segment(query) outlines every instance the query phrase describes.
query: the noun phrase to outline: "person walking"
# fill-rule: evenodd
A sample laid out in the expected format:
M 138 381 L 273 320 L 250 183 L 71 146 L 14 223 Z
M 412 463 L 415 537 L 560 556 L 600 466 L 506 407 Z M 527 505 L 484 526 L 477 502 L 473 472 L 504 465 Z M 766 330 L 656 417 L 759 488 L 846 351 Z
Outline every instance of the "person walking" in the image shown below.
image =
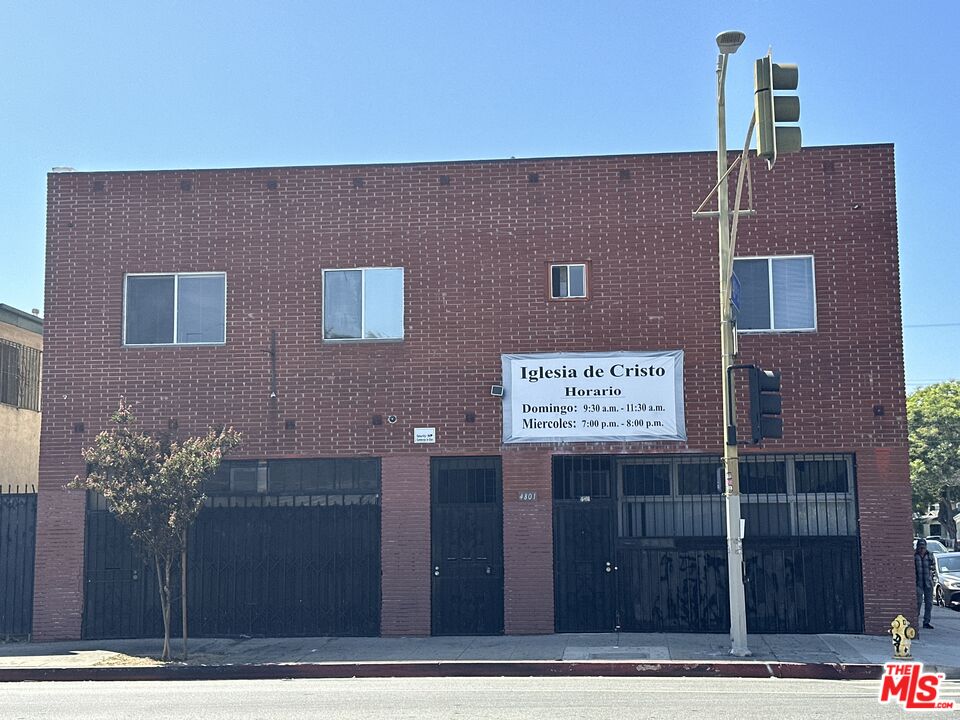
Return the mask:
M 919 538 L 916 543 L 914 558 L 918 619 L 923 608 L 923 629 L 934 629 L 930 622 L 933 602 L 933 585 L 934 559 L 932 554 L 927 551 L 926 539 Z

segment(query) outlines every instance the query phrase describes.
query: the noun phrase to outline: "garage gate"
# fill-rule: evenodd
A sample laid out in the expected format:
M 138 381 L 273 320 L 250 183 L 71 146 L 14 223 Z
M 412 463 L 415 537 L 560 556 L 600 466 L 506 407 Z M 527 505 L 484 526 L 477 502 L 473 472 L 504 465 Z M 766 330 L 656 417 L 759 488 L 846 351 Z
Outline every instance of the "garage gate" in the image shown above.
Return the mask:
M 726 535 L 719 457 L 557 456 L 553 461 L 555 622 L 557 632 L 728 632 L 729 624 Z M 863 600 L 853 456 L 825 455 L 759 455 L 741 458 L 741 513 L 745 521 L 744 570 L 748 631 L 755 633 L 857 633 L 863 631 Z
M 187 600 L 190 636 L 374 636 L 379 635 L 381 598 L 380 583 L 380 463 L 378 459 L 345 460 L 318 459 L 239 462 L 225 462 L 207 490 L 208 499 L 190 533 Z M 162 637 L 162 627 L 155 567 L 145 562 L 99 496 L 89 494 L 86 518 L 84 638 Z M 173 588 L 173 635 L 180 633 L 179 587 Z

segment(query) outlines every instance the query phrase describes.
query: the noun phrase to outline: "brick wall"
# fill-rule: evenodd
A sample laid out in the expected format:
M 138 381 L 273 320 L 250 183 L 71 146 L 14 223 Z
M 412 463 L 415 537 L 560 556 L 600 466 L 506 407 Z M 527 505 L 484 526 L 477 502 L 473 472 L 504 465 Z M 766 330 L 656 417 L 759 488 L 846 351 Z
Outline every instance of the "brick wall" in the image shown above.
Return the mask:
M 182 433 L 198 432 L 215 423 L 234 424 L 245 436 L 237 458 L 379 455 L 384 458 L 384 541 L 403 524 L 387 503 L 405 503 L 404 491 L 424 493 L 428 455 L 501 453 L 500 400 L 489 395 L 489 385 L 500 381 L 500 353 L 684 349 L 687 443 L 591 444 L 528 447 L 505 453 L 504 489 L 517 488 L 525 466 L 537 467 L 536 487 L 549 489 L 549 452 L 718 452 L 720 403 L 716 287 L 716 225 L 690 216 L 714 183 L 715 159 L 711 153 L 675 154 L 427 164 L 199 171 L 51 174 L 49 180 L 41 487 L 35 633 L 40 637 L 74 636 L 76 625 L 53 620 L 79 615 L 83 508 L 61 485 L 83 469 L 78 450 L 99 432 L 121 395 L 135 401 L 146 428 L 164 428 L 175 418 Z M 823 450 L 904 456 L 906 441 L 892 146 L 815 147 L 779 160 L 775 174 L 754 166 L 756 218 L 741 221 L 737 255 L 814 254 L 816 266 L 818 332 L 741 336 L 741 359 L 783 370 L 786 438 L 766 444 L 766 451 Z M 124 272 L 225 271 L 228 285 L 227 344 L 219 347 L 125 348 L 121 345 Z M 321 270 L 373 266 L 405 267 L 405 338 L 402 342 L 326 343 L 321 339 Z M 910 537 L 906 465 L 896 459 L 881 483 L 867 475 L 860 493 L 861 512 L 881 512 L 890 522 L 865 520 L 865 544 L 895 549 L 891 572 L 901 572 Z M 508 631 L 548 628 L 541 600 L 524 578 L 523 558 L 508 544 L 531 539 L 519 531 L 527 521 L 549 529 L 546 491 L 532 508 L 504 504 Z M 549 262 L 588 262 L 591 300 L 565 303 L 547 300 L 546 271 Z M 423 591 L 388 577 L 388 549 L 384 550 L 384 631 L 399 631 L 405 599 Z M 883 613 L 907 600 L 901 586 L 886 584 L 867 608 L 868 626 L 880 627 Z M 278 400 L 271 404 L 268 344 L 276 330 Z M 412 429 L 437 427 L 437 444 L 413 446 Z M 372 425 L 372 416 L 393 414 L 398 422 Z M 416 465 L 425 477 L 408 476 Z
M 857 453 L 857 470 L 863 575 L 865 631 L 869 633 L 880 634 L 889 633 L 891 620 L 901 613 L 917 626 L 913 554 L 913 549 L 909 539 L 913 534 L 911 515 L 903 512 L 891 513 L 890 509 L 911 504 L 910 484 L 902 481 L 910 473 L 906 447 L 893 450 L 883 447 Z
M 400 635 L 430 635 L 431 626 L 430 458 L 425 455 L 395 455 L 385 455 L 382 461 L 382 597 L 381 634 L 385 636 Z
M 503 458 L 504 611 L 504 624 L 506 634 L 552 633 L 554 628 L 552 504 L 551 457 L 549 451 L 505 451 Z M 535 500 L 520 500 L 520 492 L 537 494 Z

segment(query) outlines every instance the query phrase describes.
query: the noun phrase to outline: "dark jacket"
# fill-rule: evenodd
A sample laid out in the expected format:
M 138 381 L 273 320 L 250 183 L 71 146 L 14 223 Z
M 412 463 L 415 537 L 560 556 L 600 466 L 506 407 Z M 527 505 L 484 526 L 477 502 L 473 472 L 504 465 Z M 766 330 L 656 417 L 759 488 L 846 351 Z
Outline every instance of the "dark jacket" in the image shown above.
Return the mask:
M 934 558 L 929 551 L 922 555 L 918 552 L 914 553 L 916 586 L 920 587 L 931 588 L 933 584 Z

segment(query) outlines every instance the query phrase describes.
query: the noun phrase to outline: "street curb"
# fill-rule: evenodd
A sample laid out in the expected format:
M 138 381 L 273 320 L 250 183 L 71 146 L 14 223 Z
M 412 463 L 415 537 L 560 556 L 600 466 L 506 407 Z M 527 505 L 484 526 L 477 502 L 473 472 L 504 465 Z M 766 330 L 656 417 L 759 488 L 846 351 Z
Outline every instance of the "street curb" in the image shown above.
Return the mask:
M 233 680 L 323 678 L 504 677 L 716 677 L 851 680 L 880 679 L 884 666 L 873 664 L 808 663 L 745 661 L 632 661 L 449 661 L 409 662 L 307 663 L 281 664 L 132 666 L 83 668 L 0 668 L 0 682 L 57 681 Z M 931 668 L 927 671 L 954 671 L 946 677 L 960 677 L 960 668 Z

